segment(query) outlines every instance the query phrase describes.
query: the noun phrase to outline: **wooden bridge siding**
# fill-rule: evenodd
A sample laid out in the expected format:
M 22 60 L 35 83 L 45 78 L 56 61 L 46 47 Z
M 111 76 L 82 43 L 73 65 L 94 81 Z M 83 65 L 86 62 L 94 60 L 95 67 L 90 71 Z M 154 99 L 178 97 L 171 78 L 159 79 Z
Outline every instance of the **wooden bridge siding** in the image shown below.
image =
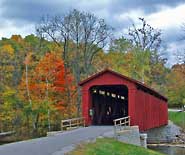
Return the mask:
M 137 91 L 136 96 L 137 99 L 136 104 L 136 108 L 135 112 L 136 116 L 134 116 L 138 119 L 135 121 L 136 125 L 139 125 L 139 129 L 142 130 L 143 128 L 143 122 L 142 124 L 143 117 L 142 119 L 143 113 L 142 115 L 143 111 L 143 107 L 142 104 L 143 106 L 142 95 L 141 97 L 142 93 L 143 92 Z
M 137 92 L 136 88 L 129 88 L 128 91 L 128 114 L 130 117 L 130 124 L 131 126 L 136 125 L 137 125 L 136 120 L 137 122 L 137 117 L 135 112 L 137 108 L 136 105 L 137 107 L 136 101 L 137 103 L 136 92 Z
M 167 103 L 164 101 L 148 93 L 141 90 L 137 90 L 136 97 L 136 98 L 135 117 L 137 118 L 135 122 L 135 125 L 138 125 L 140 130 L 143 131 L 147 130 L 148 129 L 153 128 L 167 124 L 168 117 L 167 110 Z
M 122 85 L 127 86 L 128 90 L 128 114 L 131 118 L 131 125 L 135 125 L 135 111 L 134 113 L 135 105 L 135 100 L 136 88 L 135 84 L 122 78 L 116 76 L 111 74 L 112 73 L 106 73 L 101 76 L 90 81 L 83 85 L 82 90 L 82 112 L 83 116 L 85 119 L 85 123 L 87 126 L 92 124 L 92 121 L 90 116 L 89 115 L 89 110 L 92 106 L 92 102 L 90 92 L 90 88 L 94 86 L 103 85 Z
M 123 85 L 127 86 L 128 90 L 128 114 L 130 117 L 131 125 L 139 125 L 140 129 L 140 131 L 144 131 L 148 129 L 157 127 L 168 124 L 167 100 L 161 99 L 142 90 L 137 90 L 136 87 L 137 84 L 133 82 L 116 75 L 110 72 L 104 72 L 103 74 L 99 75 L 85 83 L 83 83 L 82 90 L 82 106 L 83 106 L 82 110 L 83 116 L 85 120 L 86 125 L 91 125 L 92 121 L 90 116 L 89 115 L 89 109 L 92 107 L 90 91 L 90 88 L 97 85 Z M 155 92 L 152 93 L 156 94 Z
M 168 106 L 166 102 L 164 101 L 161 102 L 162 112 L 160 113 L 160 117 L 161 119 L 163 124 L 168 124 L 168 110 L 165 109 L 168 109 Z

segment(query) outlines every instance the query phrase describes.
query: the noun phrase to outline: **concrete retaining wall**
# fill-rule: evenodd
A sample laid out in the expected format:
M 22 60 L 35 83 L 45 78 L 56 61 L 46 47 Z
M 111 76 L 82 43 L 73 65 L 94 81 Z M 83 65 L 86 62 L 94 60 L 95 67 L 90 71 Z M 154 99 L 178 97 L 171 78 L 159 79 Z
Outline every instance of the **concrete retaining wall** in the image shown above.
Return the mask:
M 168 125 L 157 128 L 151 129 L 146 132 L 148 136 L 147 141 L 147 143 L 170 143 L 174 141 L 177 137 L 177 135 L 180 135 L 180 130 L 181 128 L 177 126 L 170 121 L 169 121 Z

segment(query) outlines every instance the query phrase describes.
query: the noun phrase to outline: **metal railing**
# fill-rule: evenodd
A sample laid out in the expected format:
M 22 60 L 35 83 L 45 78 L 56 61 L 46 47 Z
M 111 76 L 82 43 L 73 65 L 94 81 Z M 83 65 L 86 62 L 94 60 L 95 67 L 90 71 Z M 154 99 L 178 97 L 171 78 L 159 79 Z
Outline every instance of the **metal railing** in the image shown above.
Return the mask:
M 115 135 L 116 135 L 125 129 L 126 126 L 130 126 L 130 116 L 128 116 L 126 117 L 120 118 L 113 120 L 114 124 L 114 131 Z
M 78 118 L 77 118 L 62 120 L 61 123 L 61 128 L 62 132 L 64 130 L 69 130 L 75 128 L 77 128 L 81 126 L 85 127 L 85 119 L 82 117 Z

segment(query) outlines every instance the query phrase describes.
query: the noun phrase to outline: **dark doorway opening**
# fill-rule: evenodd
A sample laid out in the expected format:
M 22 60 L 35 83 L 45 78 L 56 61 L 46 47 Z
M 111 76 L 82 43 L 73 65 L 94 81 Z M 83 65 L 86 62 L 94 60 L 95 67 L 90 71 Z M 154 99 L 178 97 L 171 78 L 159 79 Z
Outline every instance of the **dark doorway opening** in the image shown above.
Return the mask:
M 90 90 L 92 102 L 92 111 L 93 111 L 91 115 L 92 119 L 92 124 L 95 125 L 111 125 L 113 124 L 113 120 L 119 118 L 128 116 L 128 89 L 126 86 L 122 85 L 103 85 L 99 86 L 93 86 Z

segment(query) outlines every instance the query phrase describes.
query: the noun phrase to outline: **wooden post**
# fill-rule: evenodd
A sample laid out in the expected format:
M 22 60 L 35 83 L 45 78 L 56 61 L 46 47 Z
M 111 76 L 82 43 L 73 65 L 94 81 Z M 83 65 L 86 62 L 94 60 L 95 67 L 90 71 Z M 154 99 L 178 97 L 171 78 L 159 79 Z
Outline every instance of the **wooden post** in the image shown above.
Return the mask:
M 71 128 L 71 120 L 69 121 L 70 125 L 69 123 L 69 128 Z
M 116 121 L 114 119 L 114 135 L 115 139 L 117 139 L 116 126 Z
M 61 131 L 63 131 L 63 122 L 61 120 Z

